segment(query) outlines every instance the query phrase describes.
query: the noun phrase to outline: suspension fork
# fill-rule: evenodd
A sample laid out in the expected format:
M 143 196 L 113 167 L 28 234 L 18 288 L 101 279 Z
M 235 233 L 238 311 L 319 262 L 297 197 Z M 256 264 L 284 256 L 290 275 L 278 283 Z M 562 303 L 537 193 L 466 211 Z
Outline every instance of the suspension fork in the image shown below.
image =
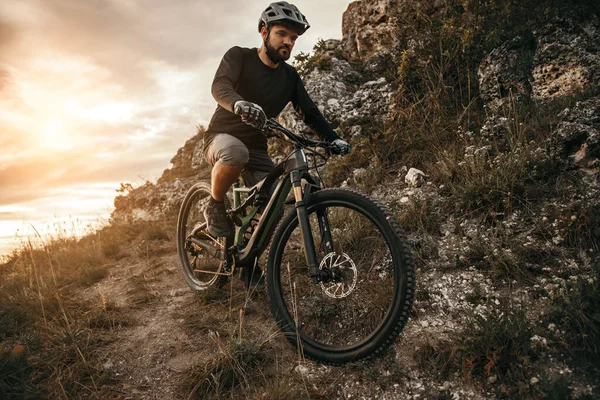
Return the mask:
M 301 175 L 298 170 L 294 170 L 290 173 L 295 199 L 295 206 L 298 218 L 300 228 L 304 244 L 304 250 L 306 259 L 306 263 L 309 267 L 310 275 L 314 283 L 319 283 L 321 276 L 320 272 L 317 266 L 317 258 L 315 246 L 305 201 L 304 201 L 301 184 Z
M 327 213 L 325 208 L 317 209 L 317 217 L 321 234 L 322 240 L 322 244 L 324 248 L 324 253 L 328 254 L 334 251 L 334 247 L 329 226 L 329 222 Z

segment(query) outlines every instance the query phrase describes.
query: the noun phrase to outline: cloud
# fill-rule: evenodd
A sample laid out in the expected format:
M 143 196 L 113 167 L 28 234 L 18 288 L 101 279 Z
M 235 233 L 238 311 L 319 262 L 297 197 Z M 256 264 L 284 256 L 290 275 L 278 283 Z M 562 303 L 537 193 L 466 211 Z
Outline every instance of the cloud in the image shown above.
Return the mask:
M 3 0 L 0 6 L 0 206 L 19 207 L 25 203 L 38 214 L 57 201 L 61 189 L 98 182 L 135 182 L 158 178 L 177 150 L 195 133 L 197 124 L 206 124 L 217 106 L 210 94 L 210 84 L 223 53 L 233 45 L 252 47 L 261 45 L 256 29 L 258 17 L 269 1 L 232 0 L 219 2 L 203 0 L 110 0 L 88 1 L 56 0 Z M 296 0 L 295 4 L 306 14 L 313 27 L 297 41 L 295 52 L 309 51 L 318 38 L 340 37 L 341 14 L 350 0 Z M 89 190 L 86 195 L 112 197 L 114 193 Z M 13 218 L 8 214 L 1 213 L 0 220 Z

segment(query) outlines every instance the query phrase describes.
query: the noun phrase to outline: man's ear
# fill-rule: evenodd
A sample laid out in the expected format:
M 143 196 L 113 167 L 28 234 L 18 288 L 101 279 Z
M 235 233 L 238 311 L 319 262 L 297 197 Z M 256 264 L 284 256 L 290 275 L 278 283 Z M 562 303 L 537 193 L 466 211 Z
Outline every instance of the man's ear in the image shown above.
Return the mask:
M 261 29 L 260 33 L 263 41 L 266 39 L 268 33 L 266 25 L 264 25 Z

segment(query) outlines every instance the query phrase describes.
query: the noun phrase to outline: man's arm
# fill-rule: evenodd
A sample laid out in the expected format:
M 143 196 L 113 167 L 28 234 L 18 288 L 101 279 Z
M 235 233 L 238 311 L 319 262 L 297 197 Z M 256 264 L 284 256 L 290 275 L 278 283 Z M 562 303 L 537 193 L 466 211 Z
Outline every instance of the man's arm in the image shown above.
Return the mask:
M 240 47 L 234 47 L 226 52 L 215 74 L 212 85 L 211 91 L 214 98 L 223 108 L 234 113 L 234 104 L 243 99 L 235 90 L 240 77 L 243 63 L 242 53 Z
M 302 116 L 305 123 L 314 131 L 325 140 L 332 142 L 337 139 L 341 139 L 333 130 L 327 121 L 314 103 L 308 94 L 299 76 L 298 76 L 295 90 L 295 94 L 292 102 L 295 109 Z

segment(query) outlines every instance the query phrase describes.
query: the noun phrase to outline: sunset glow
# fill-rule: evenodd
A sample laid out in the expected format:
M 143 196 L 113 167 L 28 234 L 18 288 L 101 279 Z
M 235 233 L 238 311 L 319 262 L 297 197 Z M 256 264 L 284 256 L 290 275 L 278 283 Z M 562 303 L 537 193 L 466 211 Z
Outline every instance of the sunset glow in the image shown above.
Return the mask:
M 134 185 L 158 178 L 176 152 L 197 131 L 197 125 L 207 125 L 216 105 L 210 93 L 211 82 L 221 57 L 228 48 L 235 45 L 250 47 L 260 46 L 260 37 L 256 31 L 256 19 L 267 3 L 236 0 L 232 2 L 204 2 L 141 0 L 115 1 L 8 0 L 0 2 L 0 168 L 0 255 L 6 253 L 15 244 L 9 239 L 28 226 L 52 225 L 52 221 L 108 219 L 120 182 L 130 182 Z M 296 43 L 295 52 L 309 52 L 319 38 L 341 37 L 341 15 L 350 1 L 334 0 L 325 6 L 316 0 L 304 0 L 303 5 L 310 17 L 313 27 Z
M 52 121 L 45 122 L 41 131 L 42 135 L 40 143 L 43 148 L 46 148 L 60 150 L 66 150 L 72 148 L 73 146 L 71 135 L 66 125 L 62 122 L 58 120 L 50 120 Z

